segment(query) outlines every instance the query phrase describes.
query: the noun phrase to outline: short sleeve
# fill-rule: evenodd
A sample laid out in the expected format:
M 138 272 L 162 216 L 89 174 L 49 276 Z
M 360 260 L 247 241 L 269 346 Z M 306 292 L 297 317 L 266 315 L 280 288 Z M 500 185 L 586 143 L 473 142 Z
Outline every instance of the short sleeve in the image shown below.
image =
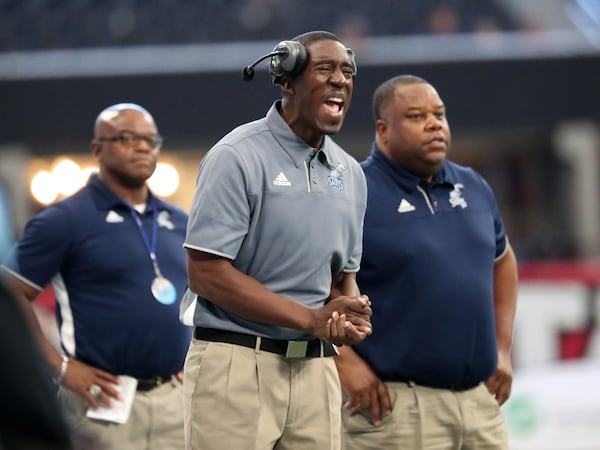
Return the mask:
M 6 268 L 18 275 L 38 289 L 42 289 L 61 268 L 70 244 L 71 228 L 69 216 L 66 210 L 56 204 L 42 211 L 29 221 L 24 230 L 22 237 L 13 248 L 5 263 Z
M 185 243 L 185 247 L 235 259 L 242 243 L 247 234 L 250 220 L 250 211 L 249 198 L 247 190 L 247 171 L 245 165 L 233 148 L 222 145 L 213 148 L 206 154 L 200 166 L 196 189 L 189 216 Z

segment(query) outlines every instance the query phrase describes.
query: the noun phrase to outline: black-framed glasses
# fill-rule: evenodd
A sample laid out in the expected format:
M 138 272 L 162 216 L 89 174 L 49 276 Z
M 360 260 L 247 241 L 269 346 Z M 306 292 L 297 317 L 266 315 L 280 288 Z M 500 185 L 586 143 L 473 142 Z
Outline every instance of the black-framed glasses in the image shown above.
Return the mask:
M 148 146 L 153 149 L 161 149 L 163 142 L 163 138 L 161 135 L 149 136 L 140 135 L 136 133 L 130 132 L 122 132 L 117 135 L 113 136 L 103 136 L 96 139 L 99 141 L 120 142 L 123 145 L 131 147 L 139 144 L 142 140 L 145 141 Z

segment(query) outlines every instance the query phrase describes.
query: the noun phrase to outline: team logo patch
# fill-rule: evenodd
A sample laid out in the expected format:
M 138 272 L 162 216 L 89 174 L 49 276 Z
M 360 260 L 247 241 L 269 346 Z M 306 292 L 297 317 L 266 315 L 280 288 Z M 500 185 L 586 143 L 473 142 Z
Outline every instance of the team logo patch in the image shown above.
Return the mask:
M 328 183 L 329 187 L 334 187 L 340 191 L 344 191 L 343 172 L 348 169 L 342 164 L 338 163 L 330 172 L 328 176 Z
M 171 220 L 170 219 L 170 213 L 167 211 L 163 210 L 158 214 L 157 218 L 157 222 L 158 226 L 163 227 L 169 230 L 173 230 L 175 227 Z
M 460 191 L 464 188 L 464 184 L 458 183 L 454 185 L 454 189 L 450 192 L 449 197 L 449 202 L 453 209 L 459 206 L 464 210 L 467 206 L 467 202 L 462 196 L 462 192 Z

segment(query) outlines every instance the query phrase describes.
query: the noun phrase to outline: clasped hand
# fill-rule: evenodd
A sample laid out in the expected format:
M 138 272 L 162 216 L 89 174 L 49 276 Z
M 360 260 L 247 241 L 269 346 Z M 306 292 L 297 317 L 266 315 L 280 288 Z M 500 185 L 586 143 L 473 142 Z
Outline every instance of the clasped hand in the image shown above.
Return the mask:
M 320 324 L 314 334 L 318 338 L 326 340 L 338 346 L 345 345 L 352 345 L 360 342 L 372 333 L 372 327 L 370 319 L 372 315 L 371 303 L 369 299 L 365 294 L 360 296 L 339 296 L 330 300 L 328 303 L 319 310 L 319 320 Z

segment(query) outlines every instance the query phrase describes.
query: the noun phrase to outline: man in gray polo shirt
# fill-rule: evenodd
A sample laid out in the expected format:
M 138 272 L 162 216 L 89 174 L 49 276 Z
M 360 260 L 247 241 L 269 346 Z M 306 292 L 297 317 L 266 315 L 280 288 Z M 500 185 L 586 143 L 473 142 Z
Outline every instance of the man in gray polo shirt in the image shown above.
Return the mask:
M 353 53 L 335 36 L 326 32 L 310 32 L 279 44 L 270 56 L 269 70 L 275 83 L 281 86 L 282 99 L 275 102 L 264 118 L 238 127 L 217 142 L 202 161 L 184 245 L 187 251 L 189 288 L 182 303 L 182 321 L 195 326 L 194 337 L 186 358 L 184 386 L 186 444 L 188 449 L 340 449 L 340 421 L 341 391 L 334 361 L 338 345 L 358 343 L 371 333 L 369 299 L 361 295 L 354 279 L 361 259 L 362 224 L 366 205 L 366 184 L 360 165 L 327 136 L 339 132 L 350 103 L 356 69 Z

